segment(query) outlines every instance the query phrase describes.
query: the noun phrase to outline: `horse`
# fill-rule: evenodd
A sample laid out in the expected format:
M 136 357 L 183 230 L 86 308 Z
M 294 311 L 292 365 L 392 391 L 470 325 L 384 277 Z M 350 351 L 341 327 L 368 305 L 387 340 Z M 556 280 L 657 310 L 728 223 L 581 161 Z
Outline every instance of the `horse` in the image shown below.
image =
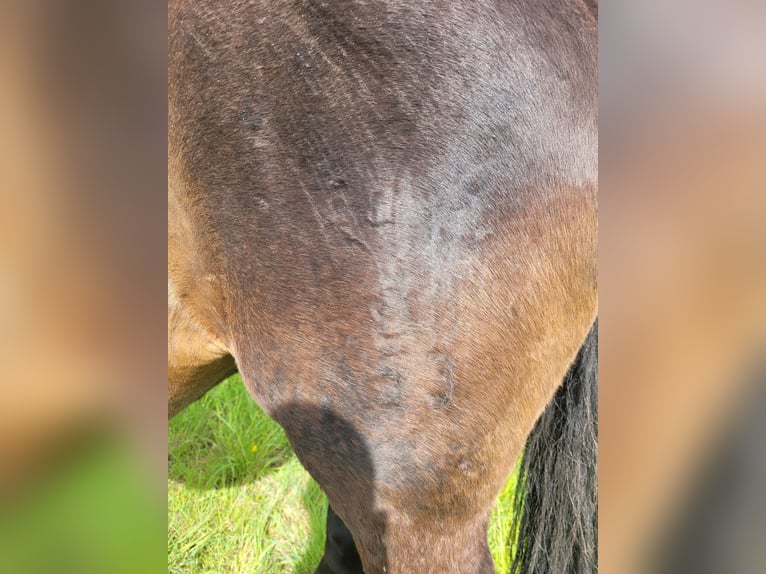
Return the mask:
M 327 544 L 317 573 L 402 574 L 432 572 L 474 574 L 495 572 L 487 541 L 487 522 L 493 503 L 523 449 L 524 460 L 517 500 L 518 542 L 513 569 L 522 573 L 596 571 L 597 157 L 597 5 L 581 0 L 502 1 L 298 0 L 170 0 L 168 24 L 168 416 L 174 415 L 237 370 L 255 402 L 283 427 L 296 455 L 329 498 Z

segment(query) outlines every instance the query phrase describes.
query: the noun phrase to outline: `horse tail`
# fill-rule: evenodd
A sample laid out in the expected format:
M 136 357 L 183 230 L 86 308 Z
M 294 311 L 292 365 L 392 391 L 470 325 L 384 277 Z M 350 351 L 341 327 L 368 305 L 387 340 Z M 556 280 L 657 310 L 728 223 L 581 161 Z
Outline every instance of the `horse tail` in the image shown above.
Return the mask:
M 517 533 L 516 553 L 511 568 L 511 574 L 588 574 L 597 572 L 597 451 L 598 323 L 596 319 L 558 391 L 537 422 L 527 440 L 521 464 L 514 503 L 515 520 L 512 534 Z

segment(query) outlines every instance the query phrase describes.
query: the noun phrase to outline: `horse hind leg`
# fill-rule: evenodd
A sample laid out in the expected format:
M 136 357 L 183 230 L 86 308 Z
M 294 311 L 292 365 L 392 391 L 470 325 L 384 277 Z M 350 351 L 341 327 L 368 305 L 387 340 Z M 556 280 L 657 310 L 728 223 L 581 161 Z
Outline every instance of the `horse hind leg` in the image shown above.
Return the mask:
M 427 572 L 450 572 L 456 574 L 491 574 L 495 570 L 487 542 L 487 523 L 497 485 L 481 476 L 481 486 L 469 485 L 456 500 L 447 500 L 437 493 L 443 488 L 446 497 L 451 497 L 455 491 L 448 482 L 457 478 L 446 476 L 453 472 L 445 462 L 444 468 L 420 467 L 406 453 L 413 450 L 427 449 L 427 440 L 411 442 L 397 439 L 392 451 L 375 445 L 375 441 L 392 433 L 364 419 L 370 414 L 346 405 L 341 416 L 337 410 L 321 404 L 294 401 L 275 407 L 271 414 L 284 427 L 298 457 L 326 493 L 334 510 L 329 514 L 327 554 L 320 565 L 318 574 L 355 574 L 362 571 L 354 560 L 351 540 L 342 525 L 347 524 L 359 553 L 364 574 L 411 574 Z M 401 473 L 401 484 L 390 487 L 387 470 L 377 465 L 389 458 L 396 473 Z M 401 452 L 401 460 L 396 460 L 395 452 Z M 445 475 L 445 482 L 440 485 L 440 475 Z M 453 507 L 459 507 L 461 511 L 453 513 Z M 424 434 L 434 439 L 431 431 Z M 336 511 L 342 522 L 333 516 Z
M 173 290 L 169 288 L 168 297 L 168 419 L 201 397 L 209 390 L 237 370 L 233 357 L 210 337 L 194 319 L 182 302 L 175 297 Z
M 355 545 L 353 536 L 346 525 L 329 505 L 326 523 L 326 541 L 324 554 L 315 574 L 363 574 L 361 559 Z

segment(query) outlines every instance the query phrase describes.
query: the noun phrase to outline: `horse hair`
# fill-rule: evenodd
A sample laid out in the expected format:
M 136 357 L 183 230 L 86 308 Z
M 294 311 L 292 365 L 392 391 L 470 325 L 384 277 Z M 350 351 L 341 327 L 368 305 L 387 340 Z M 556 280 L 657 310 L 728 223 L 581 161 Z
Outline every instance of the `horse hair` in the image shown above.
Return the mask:
M 514 506 L 515 519 L 512 532 L 518 532 L 516 551 L 510 574 L 585 574 L 597 571 L 597 450 L 598 324 L 596 320 L 556 394 L 539 419 L 528 438 L 522 460 Z

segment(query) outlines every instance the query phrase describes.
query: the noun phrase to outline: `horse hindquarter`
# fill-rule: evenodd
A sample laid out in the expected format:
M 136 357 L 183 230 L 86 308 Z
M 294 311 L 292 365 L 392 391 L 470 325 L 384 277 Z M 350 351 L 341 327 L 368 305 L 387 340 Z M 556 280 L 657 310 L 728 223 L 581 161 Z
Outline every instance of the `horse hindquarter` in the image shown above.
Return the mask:
M 334 509 L 352 531 L 366 574 L 424 572 L 479 573 L 494 570 L 485 539 L 489 511 L 533 424 L 564 375 L 595 316 L 596 163 L 595 28 L 583 5 L 546 2 L 497 4 L 378 3 L 361 11 L 352 3 L 230 3 L 176 1 L 170 4 L 169 87 L 170 151 L 177 179 L 171 187 L 178 210 L 176 238 L 185 246 L 176 264 L 178 298 L 203 335 L 203 364 L 212 365 L 232 354 L 254 399 L 284 427 L 299 458 L 329 496 Z

